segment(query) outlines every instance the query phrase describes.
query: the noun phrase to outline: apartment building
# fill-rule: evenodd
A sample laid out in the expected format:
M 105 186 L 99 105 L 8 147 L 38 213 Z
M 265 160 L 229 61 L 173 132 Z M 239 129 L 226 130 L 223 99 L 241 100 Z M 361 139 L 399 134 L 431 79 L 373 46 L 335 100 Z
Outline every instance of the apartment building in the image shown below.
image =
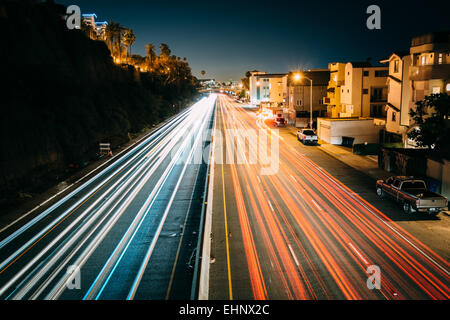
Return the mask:
M 327 111 L 327 106 L 324 102 L 324 99 L 327 95 L 327 90 L 330 77 L 330 70 L 326 69 L 314 69 L 314 70 L 295 72 L 291 72 L 288 77 L 287 86 L 287 100 L 286 104 L 288 113 L 287 119 L 289 124 L 299 127 L 304 127 L 308 125 L 310 117 L 311 101 L 312 103 L 313 118 L 325 115 Z M 300 74 L 303 76 L 296 80 L 295 75 Z M 312 79 L 312 101 L 311 98 L 311 81 Z
M 82 22 L 84 23 L 93 29 L 95 29 L 97 16 L 95 13 L 92 13 L 88 14 L 82 14 Z
M 410 77 L 412 90 L 412 98 L 410 102 L 410 108 L 415 108 L 415 103 L 422 100 L 427 96 L 431 94 L 445 93 L 450 94 L 450 32 L 434 32 L 412 38 L 410 51 L 411 57 Z M 405 147 L 414 147 L 415 145 L 413 141 L 406 139 L 404 140 Z M 409 119 L 410 131 L 416 127 L 412 119 Z
M 249 79 L 249 89 L 250 103 L 253 105 L 259 105 L 263 96 L 262 91 L 261 81 L 256 77 L 259 75 L 263 75 L 267 72 L 252 71 L 250 76 Z M 264 89 L 265 91 L 265 87 L 264 85 Z
M 388 76 L 388 67 L 382 66 L 373 66 L 368 62 L 349 62 L 345 64 L 339 63 L 331 64 L 335 72 L 331 73 L 325 100 L 328 111 L 332 111 L 328 115 L 328 117 L 318 118 L 317 123 L 317 133 L 320 140 L 333 144 L 340 144 L 344 143 L 351 145 L 354 143 L 375 143 L 379 142 L 380 131 L 383 130 L 385 123 L 387 98 L 388 94 L 387 80 Z
M 404 147 L 415 147 L 415 143 L 407 138 L 407 133 L 416 128 L 415 122 L 411 119 L 409 114 L 410 110 L 415 108 L 416 102 L 423 100 L 427 95 L 446 92 L 450 94 L 450 32 L 436 32 L 412 38 L 410 50 L 406 52 L 395 52 L 387 59 L 380 62 L 388 64 L 389 72 L 387 81 L 388 89 L 388 98 L 386 106 L 386 129 L 385 142 L 402 142 Z
M 448 92 L 450 88 L 449 84 L 450 68 L 450 32 L 436 32 L 420 36 L 412 39 L 410 51 L 411 55 L 412 63 L 410 71 L 410 78 L 412 82 L 413 92 L 413 103 L 422 100 L 427 95 L 439 93 Z
M 326 97 L 324 97 L 324 103 L 327 107 L 327 113 L 328 117 L 334 118 L 338 118 L 343 111 L 341 105 L 341 87 L 345 82 L 345 63 L 336 62 L 334 63 L 329 63 L 328 68 L 329 66 L 330 76 L 328 84 Z
M 409 51 L 399 51 L 393 53 L 388 59 L 380 61 L 382 63 L 388 64 L 389 75 L 387 79 L 388 91 L 388 97 L 386 107 L 386 125 L 385 129 L 386 133 L 384 140 L 387 142 L 401 142 L 405 140 L 406 133 L 409 127 L 410 118 L 409 114 L 412 95 L 410 76 L 411 56 Z
M 338 117 L 362 117 L 385 118 L 386 115 L 385 106 L 387 102 L 387 87 L 386 83 L 388 74 L 388 68 L 383 66 L 373 66 L 368 62 L 348 62 L 345 67 L 345 78 L 344 83 L 341 87 L 341 111 Z
M 96 34 L 98 39 L 101 40 L 105 41 L 106 39 L 106 28 L 108 24 L 106 21 L 101 21 L 103 22 L 95 22 Z
M 283 73 L 273 74 L 268 74 L 264 72 L 256 71 L 252 72 L 249 80 L 250 94 L 250 100 L 251 104 L 255 105 L 259 105 L 263 104 L 265 107 L 274 108 L 281 108 L 285 102 L 287 82 L 287 74 Z

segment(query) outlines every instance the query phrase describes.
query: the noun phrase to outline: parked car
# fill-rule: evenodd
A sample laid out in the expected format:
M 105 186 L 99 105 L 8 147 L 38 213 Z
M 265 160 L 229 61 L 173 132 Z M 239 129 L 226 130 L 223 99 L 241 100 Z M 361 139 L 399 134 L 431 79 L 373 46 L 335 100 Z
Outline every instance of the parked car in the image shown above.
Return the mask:
M 310 144 L 317 144 L 318 142 L 318 138 L 314 130 L 310 129 L 303 129 L 299 131 L 298 130 L 297 136 L 298 140 L 305 144 L 309 143 Z
M 283 127 L 287 124 L 286 123 L 285 119 L 281 117 L 277 117 L 275 120 L 275 126 L 279 127 Z
M 418 211 L 421 212 L 426 212 L 430 214 L 437 214 L 442 211 L 448 209 L 448 199 L 436 193 L 432 192 L 427 189 L 425 181 L 420 179 L 416 179 L 413 177 L 398 176 L 396 177 L 391 177 L 385 180 L 378 180 L 376 183 L 376 192 L 381 197 L 387 196 L 392 198 L 402 204 L 404 212 L 408 214 Z

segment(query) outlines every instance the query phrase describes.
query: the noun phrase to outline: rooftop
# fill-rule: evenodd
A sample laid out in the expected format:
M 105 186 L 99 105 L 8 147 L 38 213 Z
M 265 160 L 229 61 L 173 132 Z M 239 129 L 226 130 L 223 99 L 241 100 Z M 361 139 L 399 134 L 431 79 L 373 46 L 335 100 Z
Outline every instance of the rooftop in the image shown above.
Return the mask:
M 283 77 L 287 75 L 287 73 L 279 73 L 275 74 L 275 73 L 273 74 L 259 74 L 255 75 L 255 77 L 260 78 L 274 78 Z
M 82 14 L 83 17 L 93 17 L 97 18 L 97 15 L 95 13 L 91 13 L 89 14 Z
M 419 46 L 426 44 L 437 43 L 449 43 L 450 41 L 450 32 L 434 32 L 430 33 L 415 37 L 412 39 L 411 44 L 412 47 Z
M 317 70 L 304 71 L 302 72 L 305 76 L 313 81 L 313 86 L 316 85 L 322 85 L 327 86 L 330 79 L 330 71 L 327 69 L 315 69 Z M 293 85 L 301 86 L 310 85 L 310 81 L 306 79 L 302 79 L 298 81 L 294 81 Z M 292 81 L 291 77 L 290 76 L 288 81 L 289 81 L 288 85 L 291 85 Z M 291 74 L 295 73 L 296 72 L 292 72 Z

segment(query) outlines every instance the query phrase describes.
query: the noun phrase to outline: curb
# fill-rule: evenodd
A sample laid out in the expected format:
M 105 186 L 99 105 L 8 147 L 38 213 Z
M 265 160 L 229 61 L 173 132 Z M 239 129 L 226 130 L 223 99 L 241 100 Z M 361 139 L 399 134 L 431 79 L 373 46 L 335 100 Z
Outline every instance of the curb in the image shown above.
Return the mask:
M 319 146 L 319 148 L 318 149 L 327 154 L 335 159 L 348 166 L 364 174 L 372 179 L 376 179 L 375 180 L 379 179 L 379 177 L 374 176 L 365 171 L 363 171 L 360 169 L 356 168 L 342 160 L 332 152 L 327 150 L 324 148 Z
M 201 257 L 201 261 L 199 281 L 198 300 L 209 300 L 209 279 L 211 244 L 212 215 L 212 208 L 214 188 L 214 184 L 215 140 L 213 134 L 212 139 L 211 153 L 210 160 L 210 165 L 208 189 L 208 194 L 206 202 L 205 221 L 204 225 L 202 250 Z M 214 132 L 216 129 L 216 116 L 214 116 Z

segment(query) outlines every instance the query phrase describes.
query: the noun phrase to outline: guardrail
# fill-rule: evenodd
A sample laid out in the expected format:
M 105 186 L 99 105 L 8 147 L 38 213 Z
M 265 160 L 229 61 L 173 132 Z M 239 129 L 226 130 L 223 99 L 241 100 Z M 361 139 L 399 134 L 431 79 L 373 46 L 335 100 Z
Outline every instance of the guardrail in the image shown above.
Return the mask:
M 213 155 L 213 141 L 214 137 L 212 135 L 210 143 L 211 148 L 210 151 L 210 155 L 208 163 L 207 173 L 204 186 L 203 199 L 202 209 L 201 210 L 199 235 L 198 237 L 197 246 L 195 250 L 196 254 L 195 259 L 195 263 L 193 277 L 191 289 L 191 293 L 190 300 L 196 300 L 198 296 L 199 288 L 199 284 L 200 272 L 204 270 L 200 270 L 200 263 L 201 255 L 204 243 L 204 239 L 205 219 L 205 214 L 209 204 L 208 203 L 207 198 L 209 190 L 210 181 L 212 181 L 210 176 L 211 174 L 211 169 L 214 164 L 212 163 Z M 215 116 L 215 112 L 217 101 L 214 106 L 213 114 Z M 214 116 L 213 116 L 212 122 L 214 125 Z

